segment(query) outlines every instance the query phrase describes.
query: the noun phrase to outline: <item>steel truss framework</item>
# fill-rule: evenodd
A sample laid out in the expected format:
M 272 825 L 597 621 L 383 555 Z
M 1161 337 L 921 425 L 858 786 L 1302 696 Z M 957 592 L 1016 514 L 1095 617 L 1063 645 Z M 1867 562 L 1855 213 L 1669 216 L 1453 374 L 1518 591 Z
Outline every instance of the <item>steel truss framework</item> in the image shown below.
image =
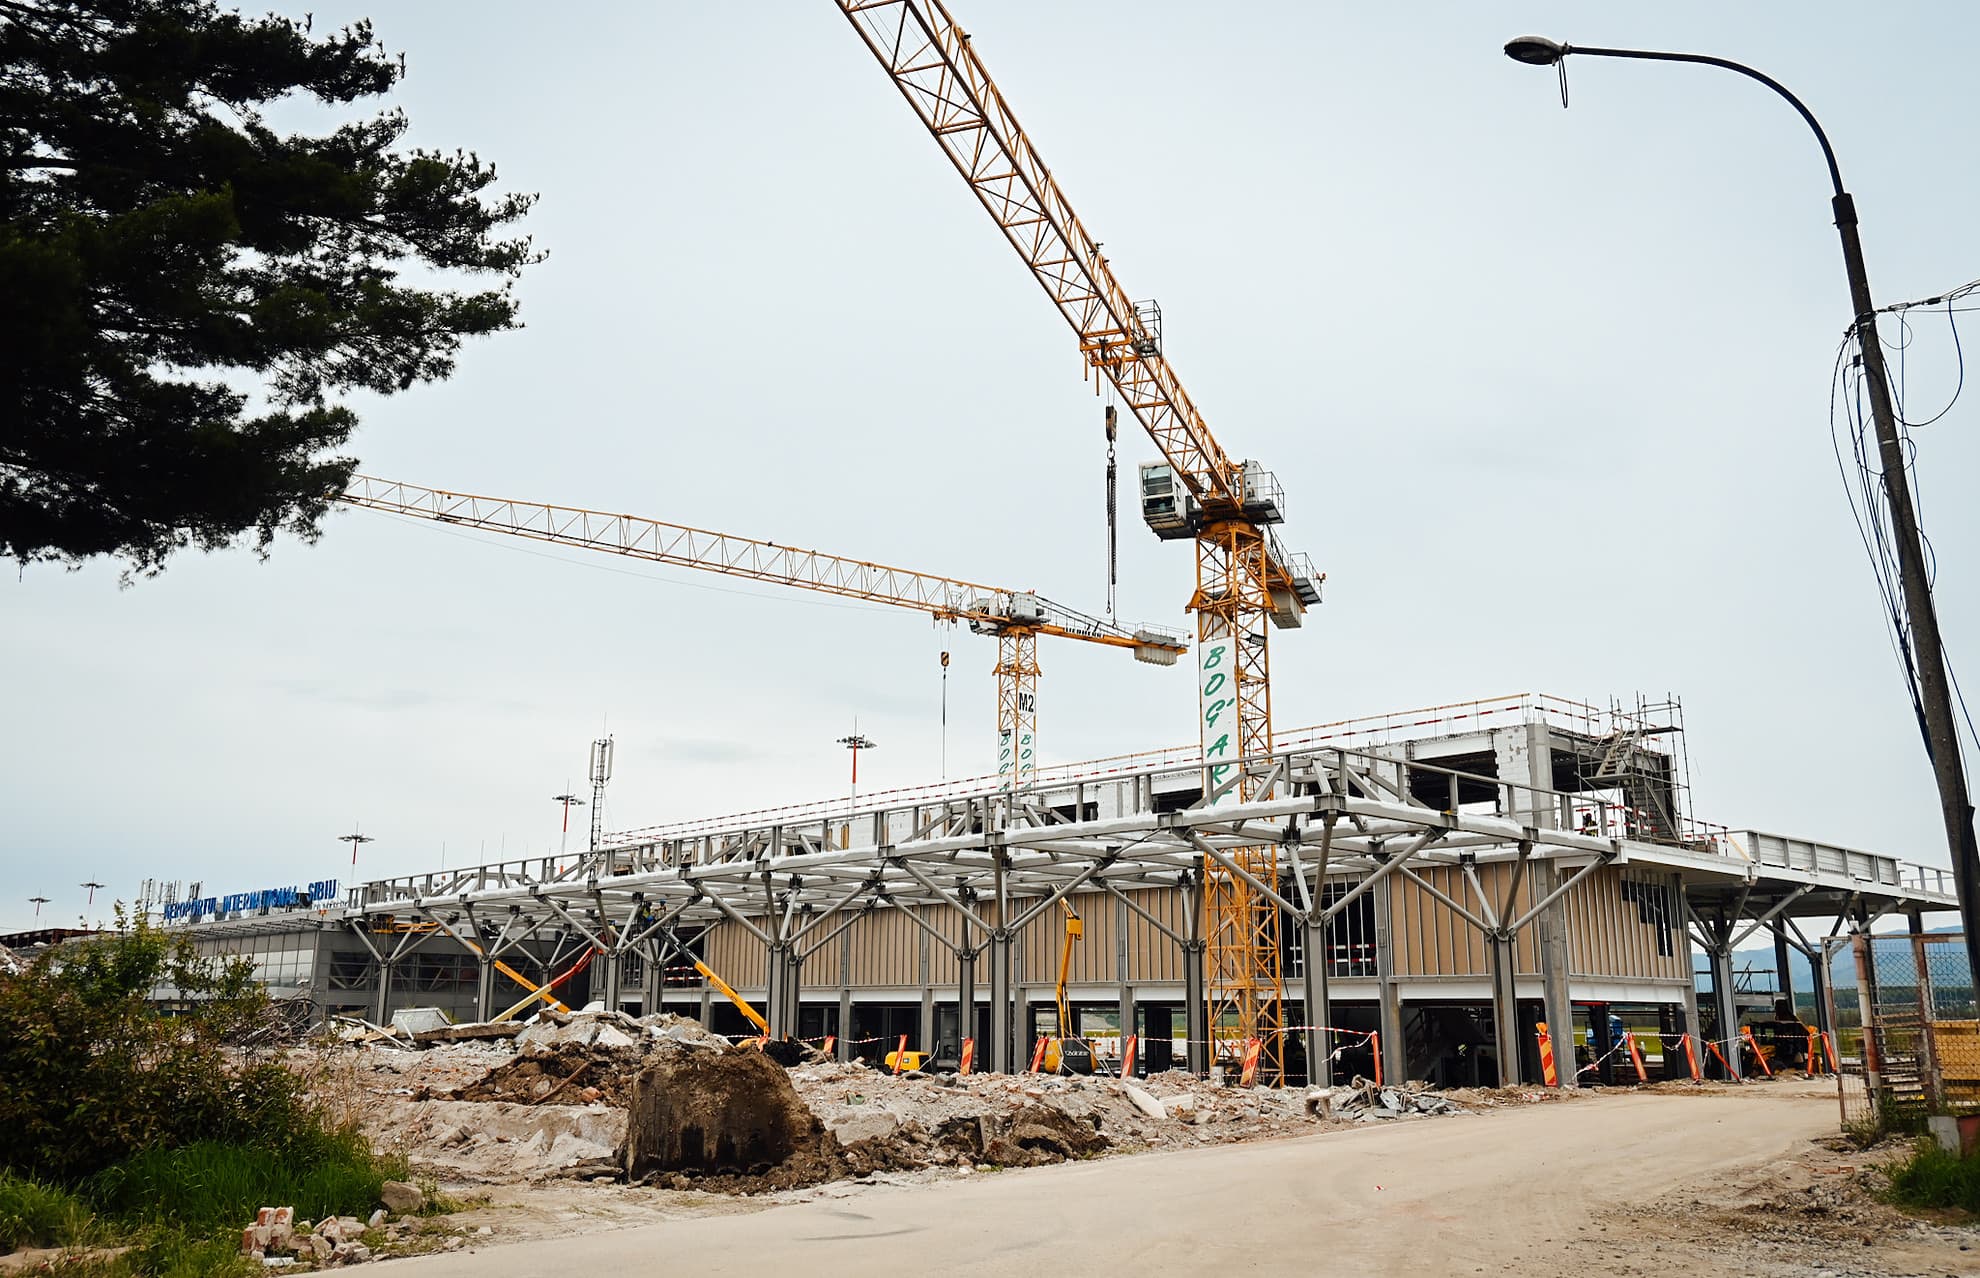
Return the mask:
M 1669 846 L 1576 831 L 1572 817 L 1588 798 L 1342 748 L 1306 748 L 1247 760 L 1255 797 L 1234 802 L 1214 792 L 1189 809 L 1079 820 L 1056 806 L 1070 794 L 1075 817 L 1088 809 L 1079 788 L 998 792 L 857 814 L 872 843 L 861 846 L 846 821 L 743 826 L 684 839 L 609 848 L 594 858 L 524 860 L 367 884 L 350 892 L 343 922 L 361 935 L 388 974 L 392 958 L 373 941 L 382 917 L 423 920 L 481 955 L 483 1008 L 487 1008 L 493 960 L 546 929 L 571 945 L 603 951 L 607 1004 L 619 998 L 620 957 L 638 954 L 657 967 L 673 929 L 733 921 L 767 950 L 766 1013 L 773 1035 L 795 1034 L 804 963 L 875 910 L 945 902 L 963 921 L 960 944 L 910 909 L 904 914 L 959 960 L 959 1004 L 975 1007 L 981 960 L 987 960 L 991 1040 L 977 1059 L 997 1072 L 1021 1065 L 1012 986 L 1013 949 L 1025 928 L 1073 892 L 1107 892 L 1182 950 L 1190 1069 L 1207 1071 L 1215 1036 L 1206 987 L 1207 865 L 1239 882 L 1301 936 L 1308 955 L 1323 953 L 1326 925 L 1365 895 L 1376 893 L 1378 935 L 1392 932 L 1384 889 L 1407 878 L 1485 938 L 1499 1042 L 1516 1042 L 1515 941 L 1536 928 L 1546 1012 L 1558 1024 L 1571 1019 L 1562 901 L 1604 866 L 1637 866 L 1678 879 L 1691 932 L 1724 978 L 1734 949 L 1763 927 L 1806 951 L 1798 919 L 1835 916 L 1837 926 L 1867 926 L 1884 912 L 1955 909 L 1945 871 L 1823 845 L 1776 841 L 1736 855 L 1719 840 Z M 1328 963 L 1304 963 L 1306 1057 L 1327 1071 Z M 1378 998 L 1386 1052 L 1400 1052 L 1401 1005 L 1392 963 L 1384 969 L 1378 944 Z M 1131 888 L 1163 888 L 1180 894 L 1180 931 L 1155 917 L 1127 894 Z M 1110 780 L 1151 810 L 1158 770 Z M 1504 893 L 1488 892 L 1477 870 L 1495 862 L 1511 866 Z M 1454 868 L 1465 887 L 1455 896 L 1424 873 L 1432 867 Z M 1277 873 L 1260 875 L 1245 849 L 1272 848 Z M 1442 808 L 1423 801 L 1423 794 L 1450 796 Z M 1516 1053 L 1504 1062 L 1517 1079 Z

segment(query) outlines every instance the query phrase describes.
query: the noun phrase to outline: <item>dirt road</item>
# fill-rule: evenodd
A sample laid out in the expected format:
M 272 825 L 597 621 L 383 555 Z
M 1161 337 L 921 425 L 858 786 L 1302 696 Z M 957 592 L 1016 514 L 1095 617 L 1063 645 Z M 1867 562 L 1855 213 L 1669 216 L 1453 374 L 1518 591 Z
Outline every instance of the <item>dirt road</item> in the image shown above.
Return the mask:
M 1091 1161 L 907 1187 L 877 1186 L 752 1214 L 679 1221 L 400 1262 L 410 1278 L 519 1278 L 666 1268 L 669 1272 L 833 1275 L 893 1272 L 1031 1276 L 1062 1270 L 1070 1259 L 1104 1272 L 1191 1272 L 1214 1266 L 1257 1272 L 1328 1274 L 1724 1274 L 1729 1244 L 1708 1239 L 1706 1217 L 1788 1163 L 1836 1125 L 1833 1095 L 1817 1085 L 1678 1095 L 1639 1094 L 1512 1109 L 1489 1115 L 1391 1123 L 1307 1138 Z M 1748 1274 L 1980 1273 L 1952 1230 L 1929 1237 L 1853 1238 L 1846 1256 L 1828 1234 L 1804 1256 L 1770 1243 L 1747 1248 L 1736 1271 Z M 1673 1193 L 1687 1196 L 1659 1216 L 1635 1206 Z M 1794 1212 L 1765 1212 L 1770 1223 Z

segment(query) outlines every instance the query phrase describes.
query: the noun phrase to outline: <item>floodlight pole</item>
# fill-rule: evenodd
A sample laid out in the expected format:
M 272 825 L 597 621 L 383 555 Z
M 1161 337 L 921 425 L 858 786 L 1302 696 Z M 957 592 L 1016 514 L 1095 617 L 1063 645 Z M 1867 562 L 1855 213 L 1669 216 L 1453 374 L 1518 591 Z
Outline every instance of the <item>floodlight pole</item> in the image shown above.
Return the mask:
M 1935 776 L 1971 971 L 1980 979 L 1980 858 L 1931 583 L 1906 468 L 1904 448 L 1877 329 L 1853 199 L 1843 186 L 1836 157 L 1825 133 L 1811 111 L 1779 82 L 1749 66 L 1713 56 L 1641 50 L 1581 47 L 1530 36 L 1509 41 L 1504 50 L 1514 60 L 1533 65 L 1558 65 L 1570 55 L 1703 64 L 1730 70 L 1766 85 L 1793 106 L 1812 130 L 1822 150 L 1833 186 L 1832 208 L 1842 247 L 1853 311 L 1852 328 L 1868 387 L 1883 479 L 1891 519 L 1910 644 L 1901 646 L 1913 664 L 1921 732 Z

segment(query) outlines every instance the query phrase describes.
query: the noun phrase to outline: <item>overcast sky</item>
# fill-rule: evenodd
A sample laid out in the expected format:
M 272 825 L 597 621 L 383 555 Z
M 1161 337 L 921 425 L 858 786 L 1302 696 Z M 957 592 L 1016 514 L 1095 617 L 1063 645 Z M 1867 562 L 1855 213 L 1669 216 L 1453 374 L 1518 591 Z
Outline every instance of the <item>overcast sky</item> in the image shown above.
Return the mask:
M 1300 632 L 1274 632 L 1274 716 L 1280 728 L 1529 689 L 1582 698 L 1682 695 L 1699 816 L 1944 863 L 1931 781 L 1830 446 L 1830 372 L 1849 307 L 1819 152 L 1786 103 L 1724 71 L 1580 59 L 1563 113 L 1553 76 L 1500 55 L 1513 34 L 1710 52 L 1754 63 L 1800 93 L 1829 129 L 1857 203 L 1877 301 L 1928 296 L 1977 276 L 1975 18 L 1965 5 L 1861 5 L 1275 4 L 1201 5 L 954 1 L 958 16 L 1131 295 L 1160 300 L 1171 360 L 1228 452 L 1275 468 L 1287 489 L 1284 540 L 1327 572 L 1326 600 Z M 526 329 L 474 343 L 451 381 L 356 405 L 364 421 L 353 450 L 369 473 L 440 487 L 625 511 L 1019 588 L 1098 611 L 1105 591 L 1100 412 L 1068 331 L 834 5 L 818 0 L 738 5 L 311 4 L 319 28 L 368 13 L 411 70 L 399 93 L 419 145 L 472 148 L 541 201 L 527 226 L 552 256 L 520 284 Z M 556 848 L 561 792 L 606 730 L 619 746 L 605 824 L 617 829 L 842 794 L 853 721 L 880 746 L 861 757 L 862 789 L 936 780 L 941 771 L 939 651 L 950 650 L 948 774 L 994 769 L 993 642 L 903 613 L 346 510 L 317 545 L 177 559 L 162 577 L 119 590 L 117 565 L 29 568 L 0 583 L 9 731 L 0 740 L 0 928 L 79 918 L 88 879 L 127 899 L 145 877 L 202 881 L 214 893 L 421 870 Z M 1048 764 L 1193 740 L 1192 673 L 1049 639 L 1042 646 L 1040 755 Z M 1971 499 L 1977 398 L 1915 437 L 1952 658 L 1980 691 L 1980 546 Z M 1122 617 L 1186 625 L 1192 554 L 1142 528 L 1128 481 L 1153 445 L 1123 431 Z M 1913 418 L 1941 407 L 1957 373 L 1944 315 L 1916 317 L 1904 374 Z M 371 833 L 354 877 L 341 833 Z

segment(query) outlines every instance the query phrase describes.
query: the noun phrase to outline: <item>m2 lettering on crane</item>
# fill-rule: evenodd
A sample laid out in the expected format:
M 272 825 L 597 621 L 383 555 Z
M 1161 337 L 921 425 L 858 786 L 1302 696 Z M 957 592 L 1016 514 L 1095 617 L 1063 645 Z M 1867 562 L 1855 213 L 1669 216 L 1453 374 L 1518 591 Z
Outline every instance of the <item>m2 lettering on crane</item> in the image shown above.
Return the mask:
M 1213 792 L 1228 781 L 1239 762 L 1236 645 L 1231 637 L 1201 641 L 1198 647 L 1199 663 L 1200 723 L 1206 794 Z M 1217 802 L 1234 801 L 1238 789 L 1232 786 Z

